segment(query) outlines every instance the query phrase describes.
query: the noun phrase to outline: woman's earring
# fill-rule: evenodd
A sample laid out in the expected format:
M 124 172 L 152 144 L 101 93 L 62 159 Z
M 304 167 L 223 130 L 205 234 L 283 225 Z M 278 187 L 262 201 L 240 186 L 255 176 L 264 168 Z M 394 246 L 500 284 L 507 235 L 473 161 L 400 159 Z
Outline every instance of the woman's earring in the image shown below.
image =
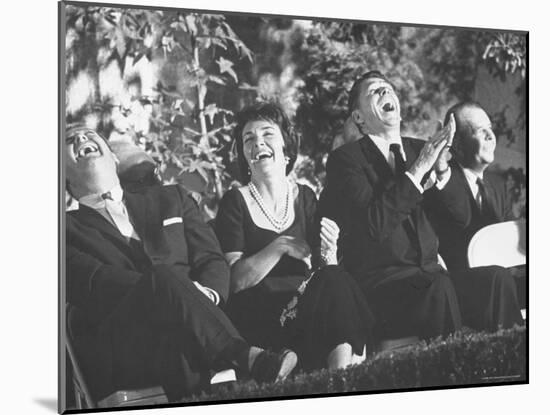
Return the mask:
M 289 164 L 290 158 L 287 156 L 285 156 L 284 160 L 285 158 L 285 164 Z

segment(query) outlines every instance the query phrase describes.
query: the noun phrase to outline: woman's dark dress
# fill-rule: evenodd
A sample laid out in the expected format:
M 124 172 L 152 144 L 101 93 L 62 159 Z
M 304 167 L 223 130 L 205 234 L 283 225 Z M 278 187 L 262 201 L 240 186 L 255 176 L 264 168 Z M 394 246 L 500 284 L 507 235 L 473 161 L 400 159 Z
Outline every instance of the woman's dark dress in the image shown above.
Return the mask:
M 329 353 L 336 345 L 347 342 L 352 345 L 354 353 L 361 354 L 365 345 L 370 348 L 373 319 L 361 291 L 351 276 L 338 266 L 327 266 L 318 271 L 309 282 L 303 295 L 299 297 L 296 319 L 287 319 L 284 328 L 280 321 L 282 311 L 297 293 L 297 289 L 306 278 L 306 267 L 304 263 L 285 254 L 278 263 L 260 283 L 230 296 L 226 311 L 245 339 L 251 344 L 274 349 L 289 347 L 299 353 L 301 366 L 305 369 L 324 367 Z M 288 235 L 307 241 L 312 250 L 320 244 L 320 229 L 316 211 L 317 200 L 312 190 L 308 186 L 298 185 L 299 193 L 295 203 L 295 220 L 289 228 L 280 233 L 258 227 L 253 221 L 243 196 L 237 188 L 228 191 L 221 202 L 216 221 L 217 236 L 224 252 L 243 252 L 245 258 L 254 255 L 281 235 Z

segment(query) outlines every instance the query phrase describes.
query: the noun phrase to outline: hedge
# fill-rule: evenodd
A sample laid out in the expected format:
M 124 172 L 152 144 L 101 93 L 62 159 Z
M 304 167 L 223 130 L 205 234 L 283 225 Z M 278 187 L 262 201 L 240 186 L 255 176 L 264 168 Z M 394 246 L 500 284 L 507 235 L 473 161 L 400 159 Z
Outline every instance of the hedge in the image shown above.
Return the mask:
M 295 396 L 383 390 L 421 388 L 429 387 L 510 382 L 525 382 L 527 369 L 526 358 L 526 330 L 524 326 L 511 328 L 493 333 L 457 333 L 445 338 L 437 338 L 428 343 L 424 342 L 395 351 L 381 352 L 368 357 L 362 364 L 335 371 L 322 370 L 309 373 L 300 373 L 276 384 L 258 384 L 252 380 L 245 382 L 236 382 L 217 387 L 209 393 L 203 393 L 184 400 L 183 402 L 221 401 Z

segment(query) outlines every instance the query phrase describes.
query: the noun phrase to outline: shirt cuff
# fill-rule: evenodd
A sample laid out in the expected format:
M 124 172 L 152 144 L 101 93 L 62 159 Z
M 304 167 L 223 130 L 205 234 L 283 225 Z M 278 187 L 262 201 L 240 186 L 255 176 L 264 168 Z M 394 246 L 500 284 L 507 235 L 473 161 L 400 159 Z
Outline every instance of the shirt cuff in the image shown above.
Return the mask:
M 442 190 L 446 186 L 450 179 L 451 175 L 451 170 L 449 167 L 441 176 L 437 175 L 436 176 L 436 181 L 435 185 L 438 190 Z
M 198 282 L 197 281 L 193 281 L 195 285 L 200 291 L 217 305 L 219 304 L 219 294 L 214 290 L 208 287 L 206 287 L 202 285 Z
M 422 186 L 414 177 L 410 172 L 406 171 L 405 173 L 421 194 L 423 194 L 424 190 Z

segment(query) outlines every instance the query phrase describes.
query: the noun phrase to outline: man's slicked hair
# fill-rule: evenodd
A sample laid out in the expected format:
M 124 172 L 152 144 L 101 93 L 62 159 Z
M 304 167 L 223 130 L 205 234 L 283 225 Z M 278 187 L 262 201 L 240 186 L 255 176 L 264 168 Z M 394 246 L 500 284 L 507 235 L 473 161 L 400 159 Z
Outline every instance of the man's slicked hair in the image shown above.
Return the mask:
M 475 101 L 462 101 L 450 107 L 447 111 L 444 120 L 444 125 L 447 125 L 450 119 L 451 115 L 454 115 L 455 120 L 456 124 L 456 129 L 455 136 L 453 142 L 453 148 L 456 149 L 460 142 L 469 132 L 467 129 L 467 125 L 463 122 L 460 116 L 461 112 L 466 109 L 480 109 L 485 111 L 479 103 Z

